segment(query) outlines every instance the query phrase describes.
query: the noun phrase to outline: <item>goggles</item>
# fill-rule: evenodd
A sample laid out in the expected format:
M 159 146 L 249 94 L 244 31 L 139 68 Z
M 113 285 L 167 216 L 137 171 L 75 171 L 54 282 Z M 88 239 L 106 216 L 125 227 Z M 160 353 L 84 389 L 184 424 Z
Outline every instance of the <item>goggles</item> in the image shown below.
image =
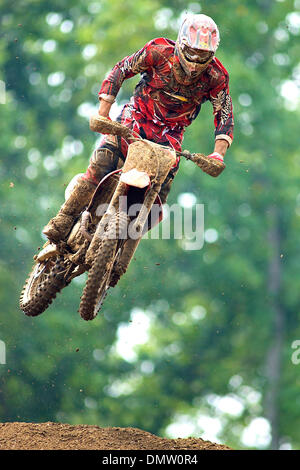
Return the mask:
M 192 48 L 186 45 L 183 45 L 182 50 L 182 52 L 187 61 L 203 64 L 205 64 L 214 54 L 213 52 L 199 49 Z

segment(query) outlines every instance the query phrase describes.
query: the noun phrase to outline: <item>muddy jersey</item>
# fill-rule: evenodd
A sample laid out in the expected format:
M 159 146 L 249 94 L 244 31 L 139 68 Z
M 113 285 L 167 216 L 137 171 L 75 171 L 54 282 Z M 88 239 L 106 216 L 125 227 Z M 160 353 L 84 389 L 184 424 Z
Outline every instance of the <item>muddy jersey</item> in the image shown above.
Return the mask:
M 191 83 L 180 83 L 175 79 L 174 67 L 178 67 L 174 54 L 175 42 L 165 38 L 156 38 L 147 43 L 142 49 L 118 62 L 103 82 L 99 94 L 117 95 L 124 80 L 130 78 L 139 73 L 141 74 L 141 79 L 135 89 L 134 94 L 129 103 L 125 105 L 118 120 L 150 140 L 171 145 L 175 150 L 180 150 L 184 131 L 198 115 L 202 104 L 208 100 L 212 103 L 213 108 L 216 139 L 225 139 L 231 145 L 233 137 L 233 115 L 232 102 L 229 92 L 229 74 L 218 59 L 214 58 L 205 71 Z

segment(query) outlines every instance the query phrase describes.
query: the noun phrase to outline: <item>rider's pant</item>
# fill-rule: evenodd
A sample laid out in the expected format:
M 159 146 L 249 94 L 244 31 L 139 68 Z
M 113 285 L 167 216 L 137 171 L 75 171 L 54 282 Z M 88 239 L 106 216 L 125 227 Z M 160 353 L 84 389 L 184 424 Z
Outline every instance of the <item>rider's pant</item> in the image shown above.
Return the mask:
M 123 156 L 119 149 L 109 144 L 104 144 L 93 152 L 86 172 L 83 176 L 83 178 L 96 185 L 101 181 L 101 179 L 109 173 L 123 166 L 124 162 Z M 173 180 L 178 170 L 179 164 L 177 166 L 171 169 L 164 182 L 162 185 L 159 195 L 161 199 L 162 204 L 166 203 L 168 195 L 170 191 Z
M 119 162 L 121 156 L 118 149 L 107 144 L 100 147 L 95 150 L 90 158 L 89 165 L 86 172 L 83 176 L 83 178 L 96 185 L 101 181 L 101 179 L 109 173 L 117 169 L 123 162 Z

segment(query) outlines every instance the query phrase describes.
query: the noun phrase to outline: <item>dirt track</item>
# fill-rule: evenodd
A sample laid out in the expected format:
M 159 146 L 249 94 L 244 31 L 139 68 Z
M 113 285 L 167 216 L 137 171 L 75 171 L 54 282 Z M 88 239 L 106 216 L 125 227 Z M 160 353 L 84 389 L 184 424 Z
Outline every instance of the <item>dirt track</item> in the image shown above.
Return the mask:
M 26 423 L 16 422 L 14 423 L 0 423 L 0 450 L 177 450 L 230 450 L 228 446 L 223 446 L 206 441 L 199 438 L 175 439 L 160 438 L 150 433 L 133 428 L 101 428 L 96 426 L 84 425 L 73 425 L 49 422 L 43 423 Z

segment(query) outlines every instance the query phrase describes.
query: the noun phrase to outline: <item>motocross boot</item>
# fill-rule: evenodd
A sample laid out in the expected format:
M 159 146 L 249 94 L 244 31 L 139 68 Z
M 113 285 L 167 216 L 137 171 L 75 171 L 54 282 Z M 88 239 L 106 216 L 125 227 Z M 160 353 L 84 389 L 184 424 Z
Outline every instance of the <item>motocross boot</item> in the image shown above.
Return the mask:
M 49 223 L 44 227 L 43 232 L 50 241 L 57 242 L 61 240 L 65 240 L 71 229 L 75 220 L 80 214 L 84 208 L 88 203 L 96 188 L 95 184 L 81 178 L 79 178 L 75 187 L 68 198 L 62 206 L 57 215 L 49 221 Z
M 99 148 L 93 152 L 88 169 L 83 178 L 79 178 L 75 187 L 68 198 L 65 202 L 56 216 L 50 220 L 43 230 L 43 234 L 45 234 L 50 241 L 57 242 L 61 240 L 65 240 L 71 229 L 74 222 L 88 204 L 95 190 L 98 183 L 105 175 L 114 170 L 118 159 L 110 149 L 106 148 Z

